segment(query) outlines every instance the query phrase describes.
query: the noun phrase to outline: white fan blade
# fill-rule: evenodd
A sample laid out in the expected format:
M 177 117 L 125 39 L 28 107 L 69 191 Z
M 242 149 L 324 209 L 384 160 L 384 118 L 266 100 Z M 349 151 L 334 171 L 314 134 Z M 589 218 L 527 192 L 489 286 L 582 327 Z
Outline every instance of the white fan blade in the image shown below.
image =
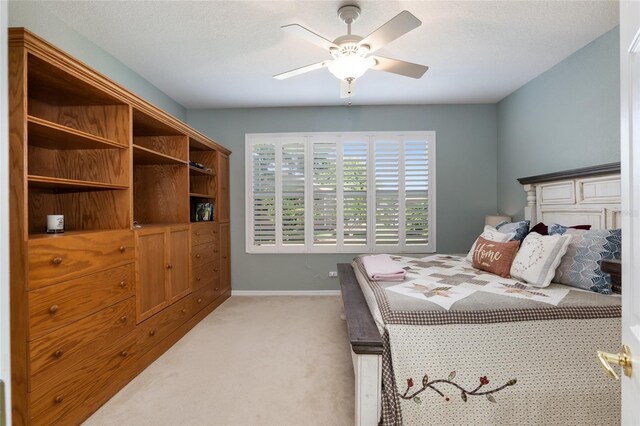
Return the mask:
M 392 41 L 398 38 L 421 25 L 422 22 L 412 14 L 405 10 L 400 13 L 363 39 L 359 44 L 361 45 L 365 44 L 370 46 L 370 52 L 374 52 L 381 48 Z
M 284 30 L 292 34 L 304 39 L 309 42 L 315 44 L 323 49 L 328 50 L 333 47 L 334 49 L 339 47 L 331 41 L 298 24 L 291 24 L 280 27 Z
M 407 62 L 399 60 L 377 56 L 372 56 L 376 61 L 376 65 L 371 68 L 375 70 L 384 71 L 401 75 L 417 79 L 421 78 L 429 68 L 428 66 Z
M 325 61 L 309 65 L 298 68 L 282 73 L 272 76 L 276 79 L 281 80 L 295 76 L 305 73 L 323 68 L 333 61 L 329 60 Z
M 354 96 L 355 84 L 355 79 L 350 82 L 349 82 L 345 80 L 341 80 L 340 93 L 340 97 L 344 99 L 345 98 L 349 98 Z

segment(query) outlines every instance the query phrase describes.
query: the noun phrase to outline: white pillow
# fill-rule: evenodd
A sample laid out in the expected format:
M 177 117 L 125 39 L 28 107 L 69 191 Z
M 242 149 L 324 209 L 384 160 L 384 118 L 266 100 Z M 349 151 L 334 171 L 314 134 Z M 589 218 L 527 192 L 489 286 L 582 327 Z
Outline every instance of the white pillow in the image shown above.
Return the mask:
M 509 241 L 515 237 L 516 233 L 504 233 L 500 232 L 493 227 L 487 225 L 484 228 L 484 232 L 479 236 L 485 239 L 496 242 L 505 242 Z M 473 255 L 477 241 L 477 238 L 471 248 L 465 259 L 468 263 L 472 263 Z
M 533 286 L 540 287 L 546 287 L 550 284 L 561 261 L 568 248 L 571 239 L 571 235 L 552 235 L 544 236 L 532 231 L 524 240 L 512 264 L 510 272 L 512 278 L 523 281 Z

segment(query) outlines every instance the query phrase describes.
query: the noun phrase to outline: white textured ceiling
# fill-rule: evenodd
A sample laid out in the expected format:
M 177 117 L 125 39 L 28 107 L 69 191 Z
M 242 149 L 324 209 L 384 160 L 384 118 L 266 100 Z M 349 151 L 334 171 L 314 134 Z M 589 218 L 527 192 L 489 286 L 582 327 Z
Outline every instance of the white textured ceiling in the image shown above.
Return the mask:
M 299 23 L 330 39 L 346 33 L 346 27 L 337 17 L 336 10 L 344 4 L 359 4 L 363 13 L 353 27 L 354 33 L 364 36 L 406 8 L 421 20 L 424 25 L 379 50 L 380 55 L 428 65 L 431 69 L 419 80 L 369 70 L 358 82 L 353 104 L 483 103 L 496 102 L 618 24 L 618 3 L 611 1 L 353 1 L 279 1 L 143 1 L 62 1 L 41 3 L 57 17 L 117 58 L 187 108 L 280 106 L 343 105 L 346 101 L 339 98 L 339 81 L 325 69 L 282 81 L 274 80 L 271 75 L 329 58 L 328 52 L 287 34 L 278 27 L 286 24 Z

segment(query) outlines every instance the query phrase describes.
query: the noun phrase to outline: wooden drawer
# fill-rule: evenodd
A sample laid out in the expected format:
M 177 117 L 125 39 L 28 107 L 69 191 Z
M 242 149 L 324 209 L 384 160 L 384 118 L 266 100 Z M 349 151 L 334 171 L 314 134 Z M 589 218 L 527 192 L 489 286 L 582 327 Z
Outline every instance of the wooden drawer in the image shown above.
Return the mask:
M 205 286 L 213 284 L 214 280 L 219 277 L 219 262 L 217 259 L 212 262 L 205 264 L 199 265 L 193 264 L 192 267 L 191 279 L 192 281 L 192 288 L 194 291 Z
M 112 231 L 51 236 L 29 240 L 28 245 L 28 288 L 33 289 L 87 275 L 102 270 L 123 265 L 134 261 L 134 244 L 133 231 Z
M 209 286 L 205 287 L 201 289 L 196 292 L 192 293 L 191 297 L 192 303 L 192 315 L 196 313 L 212 302 L 218 297 L 220 293 L 219 288 L 219 280 L 215 279 L 213 284 Z
M 138 325 L 136 329 L 104 349 L 97 352 L 94 357 L 88 357 L 57 380 L 49 381 L 46 385 L 32 391 L 30 395 L 31 403 L 31 417 L 34 424 L 69 423 L 78 423 L 89 415 L 84 408 L 84 403 L 100 401 L 106 392 L 109 396 L 114 393 L 112 377 L 131 376 L 135 374 L 136 362 L 147 352 L 192 317 L 192 298 L 188 296 Z M 127 383 L 123 382 L 118 388 Z
M 83 360 L 91 358 L 102 348 L 133 330 L 135 326 L 135 297 L 130 298 L 121 302 L 30 342 L 30 368 L 31 374 L 30 389 L 35 389 L 51 379 L 58 379 L 66 374 L 65 371 Z
M 130 297 L 135 295 L 134 263 L 126 265 L 32 291 L 28 293 L 29 302 L 30 340 L 35 339 L 53 330 L 57 329 Z
M 208 244 L 203 244 L 198 246 L 192 247 L 191 252 L 192 263 L 192 267 L 196 267 L 202 265 L 210 263 L 218 259 L 218 252 L 219 252 L 217 244 L 210 243 Z
M 196 246 L 202 244 L 213 242 L 217 242 L 218 238 L 218 225 L 212 222 L 204 222 L 200 223 L 191 223 L 191 242 L 192 246 Z
M 139 341 L 143 342 L 146 348 L 150 348 L 169 335 L 185 322 L 192 317 L 192 305 L 190 297 L 185 297 L 141 323 L 137 326 L 136 331 L 139 336 Z
M 144 346 L 138 343 L 138 334 L 133 331 L 108 347 L 97 352 L 95 356 L 86 358 L 79 364 L 54 380 L 50 381 L 46 385 L 35 389 L 30 393 L 31 407 L 30 411 L 32 423 L 38 425 L 47 425 L 58 422 L 65 423 L 73 423 L 64 421 L 65 416 L 72 418 L 77 418 L 77 411 L 82 411 L 82 402 L 89 397 L 101 393 L 103 388 L 108 382 L 109 377 L 143 354 Z

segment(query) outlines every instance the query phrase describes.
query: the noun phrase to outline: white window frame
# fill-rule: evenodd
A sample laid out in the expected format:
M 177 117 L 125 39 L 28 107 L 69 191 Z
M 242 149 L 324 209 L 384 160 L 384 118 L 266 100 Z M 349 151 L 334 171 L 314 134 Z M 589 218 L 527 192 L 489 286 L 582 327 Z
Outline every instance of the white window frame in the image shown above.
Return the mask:
M 245 243 L 246 253 L 253 254 L 306 253 L 436 253 L 436 131 L 387 131 L 385 132 L 359 132 L 249 133 L 245 134 L 245 219 L 246 239 Z M 375 202 L 375 175 L 372 167 L 374 156 L 372 141 L 383 136 L 392 136 L 404 139 L 417 139 L 427 141 L 429 164 L 428 172 L 429 200 L 428 220 L 429 226 L 429 237 L 427 246 L 406 246 L 402 237 L 399 245 L 375 245 L 375 220 L 372 209 L 368 207 L 367 220 L 367 245 L 329 245 L 325 246 L 313 244 L 313 209 L 307 207 L 313 205 L 313 158 L 310 140 L 314 138 L 325 139 L 334 138 L 340 147 L 345 137 L 365 139 L 369 142 L 367 188 L 367 206 Z M 305 244 L 284 246 L 279 235 L 281 228 L 281 208 L 276 203 L 276 244 L 267 246 L 258 246 L 253 244 L 253 231 L 252 174 L 253 170 L 252 155 L 252 145 L 262 143 L 275 144 L 279 146 L 283 143 L 290 143 L 294 141 L 305 143 L 305 223 L 312 225 L 305 227 Z M 282 189 L 278 187 L 280 174 L 276 173 L 276 194 Z M 336 232 L 339 236 L 343 225 L 339 219 Z M 338 219 L 341 217 L 342 203 L 337 206 Z M 338 188 L 340 188 L 341 174 L 338 174 Z M 337 158 L 337 162 L 341 163 L 341 158 Z M 403 229 L 400 235 L 405 235 Z

